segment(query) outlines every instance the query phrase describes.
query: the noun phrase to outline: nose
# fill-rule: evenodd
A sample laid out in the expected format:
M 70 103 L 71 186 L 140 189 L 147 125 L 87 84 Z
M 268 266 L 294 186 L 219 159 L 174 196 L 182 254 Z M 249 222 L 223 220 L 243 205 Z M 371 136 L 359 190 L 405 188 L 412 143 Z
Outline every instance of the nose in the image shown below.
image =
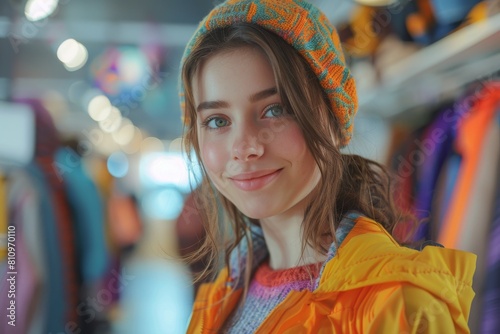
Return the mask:
M 258 139 L 258 131 L 250 126 L 246 126 L 236 137 L 233 144 L 233 160 L 248 161 L 259 158 L 264 152 L 264 146 L 262 142 Z

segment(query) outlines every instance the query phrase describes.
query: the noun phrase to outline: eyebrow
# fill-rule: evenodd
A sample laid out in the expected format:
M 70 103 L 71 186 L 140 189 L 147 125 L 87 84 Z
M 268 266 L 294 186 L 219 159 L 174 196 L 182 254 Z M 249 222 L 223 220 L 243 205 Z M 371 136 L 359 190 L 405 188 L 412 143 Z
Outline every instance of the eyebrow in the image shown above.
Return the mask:
M 201 102 L 196 109 L 198 113 L 204 110 L 212 109 L 227 108 L 229 107 L 229 103 L 225 101 L 218 100 L 214 101 L 209 101 Z M 255 102 L 277 94 L 277 87 L 272 87 L 256 93 L 250 96 L 249 101 L 251 102 Z
M 266 89 L 260 92 L 254 94 L 248 99 L 252 102 L 256 102 L 258 101 L 274 95 L 277 94 L 277 88 L 275 87 L 271 87 L 273 88 Z
M 200 112 L 204 110 L 214 109 L 227 108 L 229 107 L 229 104 L 227 102 L 218 100 L 216 101 L 210 101 L 202 102 L 198 105 L 197 110 L 197 112 Z

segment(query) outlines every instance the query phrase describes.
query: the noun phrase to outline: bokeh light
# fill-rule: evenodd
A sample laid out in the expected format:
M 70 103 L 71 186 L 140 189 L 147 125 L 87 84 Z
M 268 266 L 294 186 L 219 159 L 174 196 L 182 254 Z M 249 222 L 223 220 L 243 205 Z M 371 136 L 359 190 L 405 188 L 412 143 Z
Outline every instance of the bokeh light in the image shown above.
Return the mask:
M 101 130 L 107 133 L 111 133 L 119 129 L 121 124 L 122 118 L 122 116 L 118 108 L 112 106 L 109 113 L 107 117 L 99 122 L 99 126 Z
M 145 138 L 141 144 L 141 153 L 156 152 L 161 152 L 165 150 L 165 146 L 161 140 L 155 137 L 147 137 L 149 138 Z
M 180 214 L 182 210 L 184 202 L 182 194 L 174 188 L 167 188 L 150 192 L 145 196 L 142 205 L 145 213 L 150 217 L 154 219 L 175 220 Z
M 106 96 L 102 95 L 97 95 L 91 100 L 88 106 L 88 113 L 91 118 L 96 121 L 102 121 L 106 119 L 109 115 L 111 111 L 111 104 L 109 100 Z
M 129 162 L 127 156 L 122 152 L 114 152 L 108 157 L 107 164 L 108 170 L 111 175 L 117 178 L 121 178 L 127 175 L 129 168 Z
M 58 3 L 58 0 L 27 0 L 25 7 L 25 14 L 26 18 L 30 21 L 38 21 L 47 17 L 53 13 L 57 7 Z
M 138 127 L 134 127 L 134 134 L 132 140 L 126 145 L 122 147 L 122 149 L 125 153 L 129 154 L 133 154 L 137 153 L 141 149 L 141 145 L 143 140 L 143 136 L 142 132 Z
M 64 64 L 65 68 L 69 71 L 75 71 L 83 67 L 86 63 L 88 59 L 88 52 L 84 45 L 80 43 L 74 39 L 67 39 L 61 43 L 57 50 L 57 56 L 60 61 Z
M 116 131 L 111 134 L 113 138 L 119 145 L 123 146 L 127 145 L 133 140 L 135 132 L 135 128 L 133 124 L 129 119 L 123 117 L 120 128 Z
M 187 193 L 191 191 L 191 186 L 196 188 L 199 178 L 200 180 L 200 171 L 199 166 L 189 166 L 186 156 L 180 153 L 170 152 L 168 153 L 151 153 L 143 156 L 140 163 L 140 176 L 143 183 L 146 187 L 154 187 L 160 185 L 167 185 L 174 186 L 183 192 Z

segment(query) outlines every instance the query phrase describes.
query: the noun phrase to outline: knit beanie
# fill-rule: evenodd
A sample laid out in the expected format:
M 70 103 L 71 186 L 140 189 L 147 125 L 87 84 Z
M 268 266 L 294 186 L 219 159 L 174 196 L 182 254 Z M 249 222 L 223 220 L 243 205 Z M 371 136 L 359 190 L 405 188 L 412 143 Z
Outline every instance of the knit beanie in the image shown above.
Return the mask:
M 255 24 L 279 36 L 296 50 L 308 63 L 318 79 L 329 100 L 331 108 L 341 127 L 342 135 L 341 146 L 347 145 L 352 135 L 353 127 L 353 119 L 357 111 L 358 104 L 355 83 L 351 74 L 345 63 L 345 59 L 336 29 L 319 9 L 306 1 L 298 0 L 228 0 L 217 6 L 203 19 L 187 46 L 182 59 L 181 66 L 186 58 L 204 35 L 211 31 L 238 23 L 250 23 Z M 184 94 L 181 82 L 180 91 L 181 107 L 184 114 Z

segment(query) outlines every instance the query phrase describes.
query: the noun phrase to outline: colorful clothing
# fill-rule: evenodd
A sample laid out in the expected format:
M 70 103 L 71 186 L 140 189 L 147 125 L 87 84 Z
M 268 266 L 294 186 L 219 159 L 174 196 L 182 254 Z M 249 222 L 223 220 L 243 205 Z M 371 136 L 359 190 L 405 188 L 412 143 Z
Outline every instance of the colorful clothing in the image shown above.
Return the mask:
M 358 215 L 353 213 L 345 218 L 340 224 L 336 232 L 336 243 L 332 243 L 325 264 L 321 263 L 297 267 L 289 269 L 273 271 L 269 266 L 267 261 L 258 267 L 249 288 L 248 296 L 242 309 L 230 322 L 228 326 L 230 333 L 236 333 L 240 334 L 249 333 L 253 333 L 266 317 L 278 304 L 282 302 L 291 291 L 295 291 L 299 292 L 305 290 L 314 291 L 319 284 L 319 278 L 328 260 L 334 257 L 337 251 L 337 245 L 342 243 L 346 236 L 354 225 L 354 220 Z M 264 244 L 260 243 L 256 252 L 262 254 L 267 254 L 267 250 Z M 232 272 L 231 281 L 236 282 L 238 273 L 236 270 Z
M 420 333 L 469 333 L 467 322 L 474 293 L 471 286 L 475 267 L 475 255 L 461 251 L 429 246 L 419 251 L 400 246 L 381 225 L 365 217 L 357 217 L 354 226 L 340 245 L 335 256 L 326 262 L 315 290 L 291 291 L 282 302 L 269 313 L 254 333 L 393 333 L 397 332 Z M 202 285 L 195 302 L 188 333 L 218 333 L 238 302 L 242 292 L 242 288 L 233 288 L 228 269 L 223 269 L 214 283 Z

